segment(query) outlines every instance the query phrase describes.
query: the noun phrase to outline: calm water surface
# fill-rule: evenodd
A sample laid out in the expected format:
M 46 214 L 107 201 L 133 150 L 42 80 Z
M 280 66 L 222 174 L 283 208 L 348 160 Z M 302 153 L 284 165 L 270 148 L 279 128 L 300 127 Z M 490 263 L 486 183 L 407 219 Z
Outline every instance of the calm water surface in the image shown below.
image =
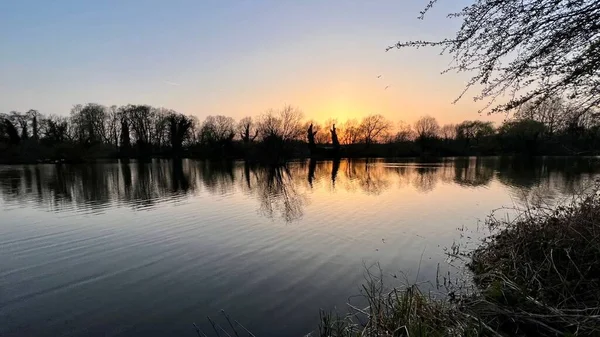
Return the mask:
M 218 317 L 222 308 L 259 336 L 301 336 L 311 331 L 317 322 L 318 308 L 343 308 L 349 296 L 357 294 L 364 279 L 364 266 L 378 261 L 387 274 L 402 272 L 411 280 L 434 281 L 439 263 L 444 270 L 444 250 L 465 234 L 456 228 L 476 228 L 492 210 L 537 199 L 560 200 L 600 176 L 599 159 L 545 158 L 529 160 L 490 158 L 460 158 L 431 163 L 381 161 L 297 162 L 280 169 L 249 166 L 242 162 L 219 164 L 191 160 L 65 165 L 0 166 L 0 336 L 195 336 L 192 321 L 209 331 L 206 316 Z

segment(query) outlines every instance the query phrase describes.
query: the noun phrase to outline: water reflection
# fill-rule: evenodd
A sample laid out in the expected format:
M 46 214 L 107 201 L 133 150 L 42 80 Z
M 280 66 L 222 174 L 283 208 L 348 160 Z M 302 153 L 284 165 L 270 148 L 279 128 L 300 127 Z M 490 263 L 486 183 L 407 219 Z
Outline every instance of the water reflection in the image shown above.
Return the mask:
M 309 161 L 291 163 L 283 167 L 260 167 L 241 162 L 209 162 L 189 160 L 172 161 L 164 160 L 154 160 L 150 162 L 123 161 L 116 163 L 101 163 L 90 165 L 33 165 L 0 167 L 0 193 L 5 204 L 16 206 L 26 202 L 55 211 L 70 209 L 85 209 L 96 213 L 108 207 L 121 206 L 136 208 L 152 207 L 161 202 L 181 200 L 204 191 L 212 195 L 229 195 L 240 191 L 257 201 L 257 211 L 267 217 L 293 221 L 301 218 L 310 199 L 310 194 L 317 186 L 333 192 L 337 190 L 372 195 L 380 195 L 391 188 L 403 189 L 412 188 L 419 193 L 428 193 L 444 184 L 455 184 L 468 188 L 486 188 L 495 181 L 510 188 L 516 198 L 522 202 L 553 197 L 559 194 L 571 194 L 580 191 L 598 171 L 598 158 L 538 158 L 534 159 L 512 158 L 457 158 L 431 162 L 368 160 Z

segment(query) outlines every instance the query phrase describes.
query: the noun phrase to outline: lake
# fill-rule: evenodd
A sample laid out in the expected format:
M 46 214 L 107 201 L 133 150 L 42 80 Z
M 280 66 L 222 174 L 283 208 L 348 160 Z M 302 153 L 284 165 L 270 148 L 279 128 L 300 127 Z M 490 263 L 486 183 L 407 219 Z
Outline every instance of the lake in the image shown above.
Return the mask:
M 596 158 L 562 158 L 451 158 L 433 162 L 379 160 L 301 161 L 280 168 L 252 166 L 243 162 L 219 163 L 192 160 L 102 163 L 83 165 L 46 165 L 0 166 L 0 336 L 196 336 L 192 322 L 210 333 L 207 315 L 222 323 L 221 309 L 259 336 L 301 336 L 313 330 L 318 322 L 319 308 L 344 310 L 349 297 L 359 293 L 366 267 L 378 262 L 386 275 L 398 275 L 412 281 L 435 283 L 436 277 L 453 269 L 447 263 L 446 249 L 461 240 L 475 238 L 491 210 L 542 200 L 551 203 L 567 198 L 600 177 L 600 160 Z

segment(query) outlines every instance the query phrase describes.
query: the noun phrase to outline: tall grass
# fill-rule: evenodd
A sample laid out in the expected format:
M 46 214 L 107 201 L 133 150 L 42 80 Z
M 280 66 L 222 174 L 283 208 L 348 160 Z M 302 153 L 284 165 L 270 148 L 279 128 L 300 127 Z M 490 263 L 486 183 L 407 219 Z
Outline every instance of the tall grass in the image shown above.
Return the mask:
M 564 335 L 594 336 L 600 334 L 600 195 L 595 187 L 592 191 L 576 197 L 571 203 L 550 209 L 544 208 L 526 209 L 513 221 L 499 220 L 492 217 L 488 224 L 498 229 L 497 233 L 473 252 L 471 267 L 475 275 L 475 282 L 482 292 L 478 306 L 480 315 L 498 328 L 514 333 L 551 336 Z
M 350 306 L 350 314 L 343 316 L 322 312 L 319 328 L 314 334 L 319 337 L 386 336 L 600 336 L 600 188 L 595 188 L 575 197 L 571 202 L 550 208 L 540 208 L 532 207 L 524 210 L 511 221 L 490 217 L 488 223 L 494 233 L 470 254 L 469 268 L 473 272 L 475 291 L 465 291 L 458 295 L 437 299 L 420 291 L 417 284 L 385 292 L 381 279 L 371 277 L 364 288 L 364 293 L 369 305 L 361 309 Z

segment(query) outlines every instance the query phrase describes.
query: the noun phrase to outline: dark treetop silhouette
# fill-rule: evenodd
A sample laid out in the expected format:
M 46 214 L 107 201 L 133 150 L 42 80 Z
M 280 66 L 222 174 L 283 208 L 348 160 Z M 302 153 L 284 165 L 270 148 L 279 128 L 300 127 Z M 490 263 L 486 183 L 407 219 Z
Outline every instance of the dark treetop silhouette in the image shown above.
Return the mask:
M 352 120 L 337 125 L 333 119 L 324 127 L 313 121 L 303 123 L 301 110 L 289 106 L 276 110 L 270 110 L 256 118 L 246 117 L 237 123 L 233 118 L 224 116 L 208 116 L 202 123 L 195 116 L 186 116 L 171 110 L 143 105 L 112 106 L 108 107 L 93 103 L 74 106 L 69 117 L 42 114 L 33 109 L 25 113 L 13 112 L 0 116 L 0 163 L 12 163 L 56 161 L 78 162 L 106 158 L 186 157 L 201 158 L 238 158 L 253 161 L 280 162 L 290 158 L 313 157 L 317 158 L 431 156 L 522 154 L 536 155 L 540 154 L 555 155 L 596 154 L 600 144 L 600 127 L 594 110 L 579 108 L 569 101 L 557 96 L 538 103 L 525 103 L 515 115 L 497 128 L 489 122 L 475 120 L 440 126 L 436 119 L 430 116 L 424 116 L 411 125 L 401 122 L 396 125 L 381 115 L 368 115 L 360 121 Z

